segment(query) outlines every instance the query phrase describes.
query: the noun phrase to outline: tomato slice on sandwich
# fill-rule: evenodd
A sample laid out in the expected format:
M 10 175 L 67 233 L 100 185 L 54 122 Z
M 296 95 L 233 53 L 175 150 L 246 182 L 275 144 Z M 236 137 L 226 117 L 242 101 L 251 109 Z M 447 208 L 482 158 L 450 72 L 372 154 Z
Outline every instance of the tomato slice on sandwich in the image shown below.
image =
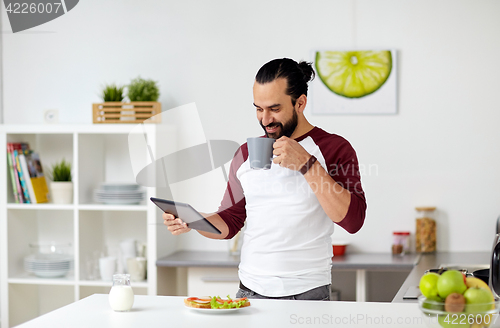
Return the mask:
M 195 308 L 220 309 L 228 309 L 246 307 L 250 306 L 250 303 L 247 298 L 241 298 L 231 299 L 228 294 L 227 299 L 223 299 L 219 296 L 209 297 L 190 297 L 183 300 L 186 306 Z

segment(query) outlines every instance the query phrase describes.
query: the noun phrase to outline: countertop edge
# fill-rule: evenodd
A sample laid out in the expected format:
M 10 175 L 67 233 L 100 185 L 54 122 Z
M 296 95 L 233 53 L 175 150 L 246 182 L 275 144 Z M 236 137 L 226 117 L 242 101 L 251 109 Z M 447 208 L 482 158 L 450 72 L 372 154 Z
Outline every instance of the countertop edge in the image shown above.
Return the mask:
M 419 260 L 419 254 L 409 254 L 403 257 L 396 257 L 389 253 L 355 253 L 334 257 L 332 261 L 332 269 L 339 270 L 389 270 L 402 271 L 411 270 Z M 230 256 L 227 252 L 209 251 L 190 251 L 182 250 L 160 258 L 156 262 L 156 267 L 238 267 L 240 261 L 238 256 Z
M 156 266 L 159 267 L 232 267 L 237 268 L 240 262 L 236 262 L 232 263 L 230 262 L 226 263 L 217 262 L 213 262 L 205 261 L 207 262 L 199 261 L 194 261 L 190 262 L 182 261 L 167 260 L 169 261 L 161 260 L 157 260 L 156 262 Z

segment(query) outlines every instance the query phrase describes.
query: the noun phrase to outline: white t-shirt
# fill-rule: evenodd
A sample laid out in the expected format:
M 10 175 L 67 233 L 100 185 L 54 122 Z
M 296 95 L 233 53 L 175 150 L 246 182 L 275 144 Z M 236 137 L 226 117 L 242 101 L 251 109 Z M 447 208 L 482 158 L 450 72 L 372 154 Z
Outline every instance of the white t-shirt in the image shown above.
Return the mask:
M 246 227 L 244 231 L 239 276 L 242 283 L 253 291 L 266 296 L 286 296 L 298 294 L 323 285 L 331 284 L 331 261 L 332 255 L 331 237 L 335 224 L 325 213 L 316 196 L 304 177 L 300 172 L 281 167 L 273 163 L 270 170 L 255 170 L 250 168 L 246 143 L 240 149 L 232 163 L 228 188 L 226 195 L 231 194 L 231 205 L 224 207 L 224 200 L 219 213 L 226 223 L 235 215 L 241 217 L 243 211 L 246 218 Z M 297 139 L 302 147 L 310 154 L 315 156 L 324 169 L 329 171 L 328 157 L 321 151 L 332 147 L 320 147 L 312 137 L 316 136 L 325 143 L 325 134 L 336 138 L 344 148 L 347 144 L 354 155 L 356 180 L 359 180 L 358 166 L 354 151 L 345 139 L 329 134 L 318 128 L 314 128 L 311 132 Z M 364 202 L 364 196 L 359 182 L 359 192 Z M 317 188 L 327 188 L 326 184 Z

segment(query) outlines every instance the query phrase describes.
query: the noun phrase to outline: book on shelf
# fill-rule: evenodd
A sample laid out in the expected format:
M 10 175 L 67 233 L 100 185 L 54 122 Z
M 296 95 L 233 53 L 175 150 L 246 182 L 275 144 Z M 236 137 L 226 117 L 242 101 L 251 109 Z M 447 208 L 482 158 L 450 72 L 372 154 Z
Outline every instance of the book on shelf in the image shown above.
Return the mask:
M 22 197 L 21 187 L 18 179 L 17 166 L 18 165 L 14 165 L 16 162 L 14 155 L 14 148 L 12 143 L 7 143 L 7 155 L 8 167 L 10 178 L 11 180 L 14 197 L 16 203 L 22 203 L 25 201 Z
M 13 163 L 16 167 L 18 175 L 18 179 L 21 187 L 23 199 L 24 199 L 24 203 L 31 203 L 31 201 L 29 195 L 28 188 L 25 179 L 25 175 L 23 174 L 20 162 L 20 156 L 22 153 L 21 143 L 14 143 L 13 145 L 14 149 L 13 152 L 15 160 L 15 164 Z
M 21 185 L 21 183 L 19 179 L 18 162 L 18 158 L 17 151 L 21 150 L 21 146 L 20 144 L 10 143 L 10 146 L 8 143 L 8 151 L 11 156 L 12 164 L 11 175 L 11 179 L 13 179 L 13 185 L 15 181 L 15 186 L 16 186 L 15 190 L 17 193 L 17 197 L 13 197 L 16 198 L 14 199 L 19 201 L 19 203 L 23 203 L 26 202 L 24 195 L 23 189 Z
M 30 203 L 36 204 L 37 202 L 34 192 L 30 177 L 30 173 L 28 169 L 27 161 L 26 160 L 26 156 L 22 153 L 20 154 L 19 155 L 19 160 L 23 177 L 27 188 L 30 200 Z
M 37 203 L 45 203 L 49 201 L 49 192 L 46 180 L 44 175 L 40 158 L 39 153 L 33 152 L 27 156 L 27 162 L 30 179 L 35 197 Z
M 49 193 L 42 167 L 40 157 L 37 153 L 31 150 L 28 143 L 8 143 L 7 147 L 8 153 L 9 169 L 12 182 L 14 197 L 16 203 L 45 203 L 49 201 L 48 193 Z M 12 167 L 10 164 L 12 161 Z

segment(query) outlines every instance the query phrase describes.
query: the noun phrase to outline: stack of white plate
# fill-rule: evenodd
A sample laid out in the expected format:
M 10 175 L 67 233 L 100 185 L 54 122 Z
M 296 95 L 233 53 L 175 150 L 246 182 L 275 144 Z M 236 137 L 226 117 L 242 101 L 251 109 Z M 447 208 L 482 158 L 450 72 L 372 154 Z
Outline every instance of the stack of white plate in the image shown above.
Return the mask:
M 54 254 L 36 254 L 30 255 L 24 258 L 24 267 L 27 272 L 32 273 L 39 277 L 46 278 L 52 278 L 65 276 L 69 271 L 72 267 L 73 258 L 69 255 L 53 253 Z
M 94 190 L 94 199 L 96 202 L 108 204 L 137 204 L 144 200 L 145 195 L 146 191 L 137 184 L 117 183 L 104 183 L 99 188 Z

